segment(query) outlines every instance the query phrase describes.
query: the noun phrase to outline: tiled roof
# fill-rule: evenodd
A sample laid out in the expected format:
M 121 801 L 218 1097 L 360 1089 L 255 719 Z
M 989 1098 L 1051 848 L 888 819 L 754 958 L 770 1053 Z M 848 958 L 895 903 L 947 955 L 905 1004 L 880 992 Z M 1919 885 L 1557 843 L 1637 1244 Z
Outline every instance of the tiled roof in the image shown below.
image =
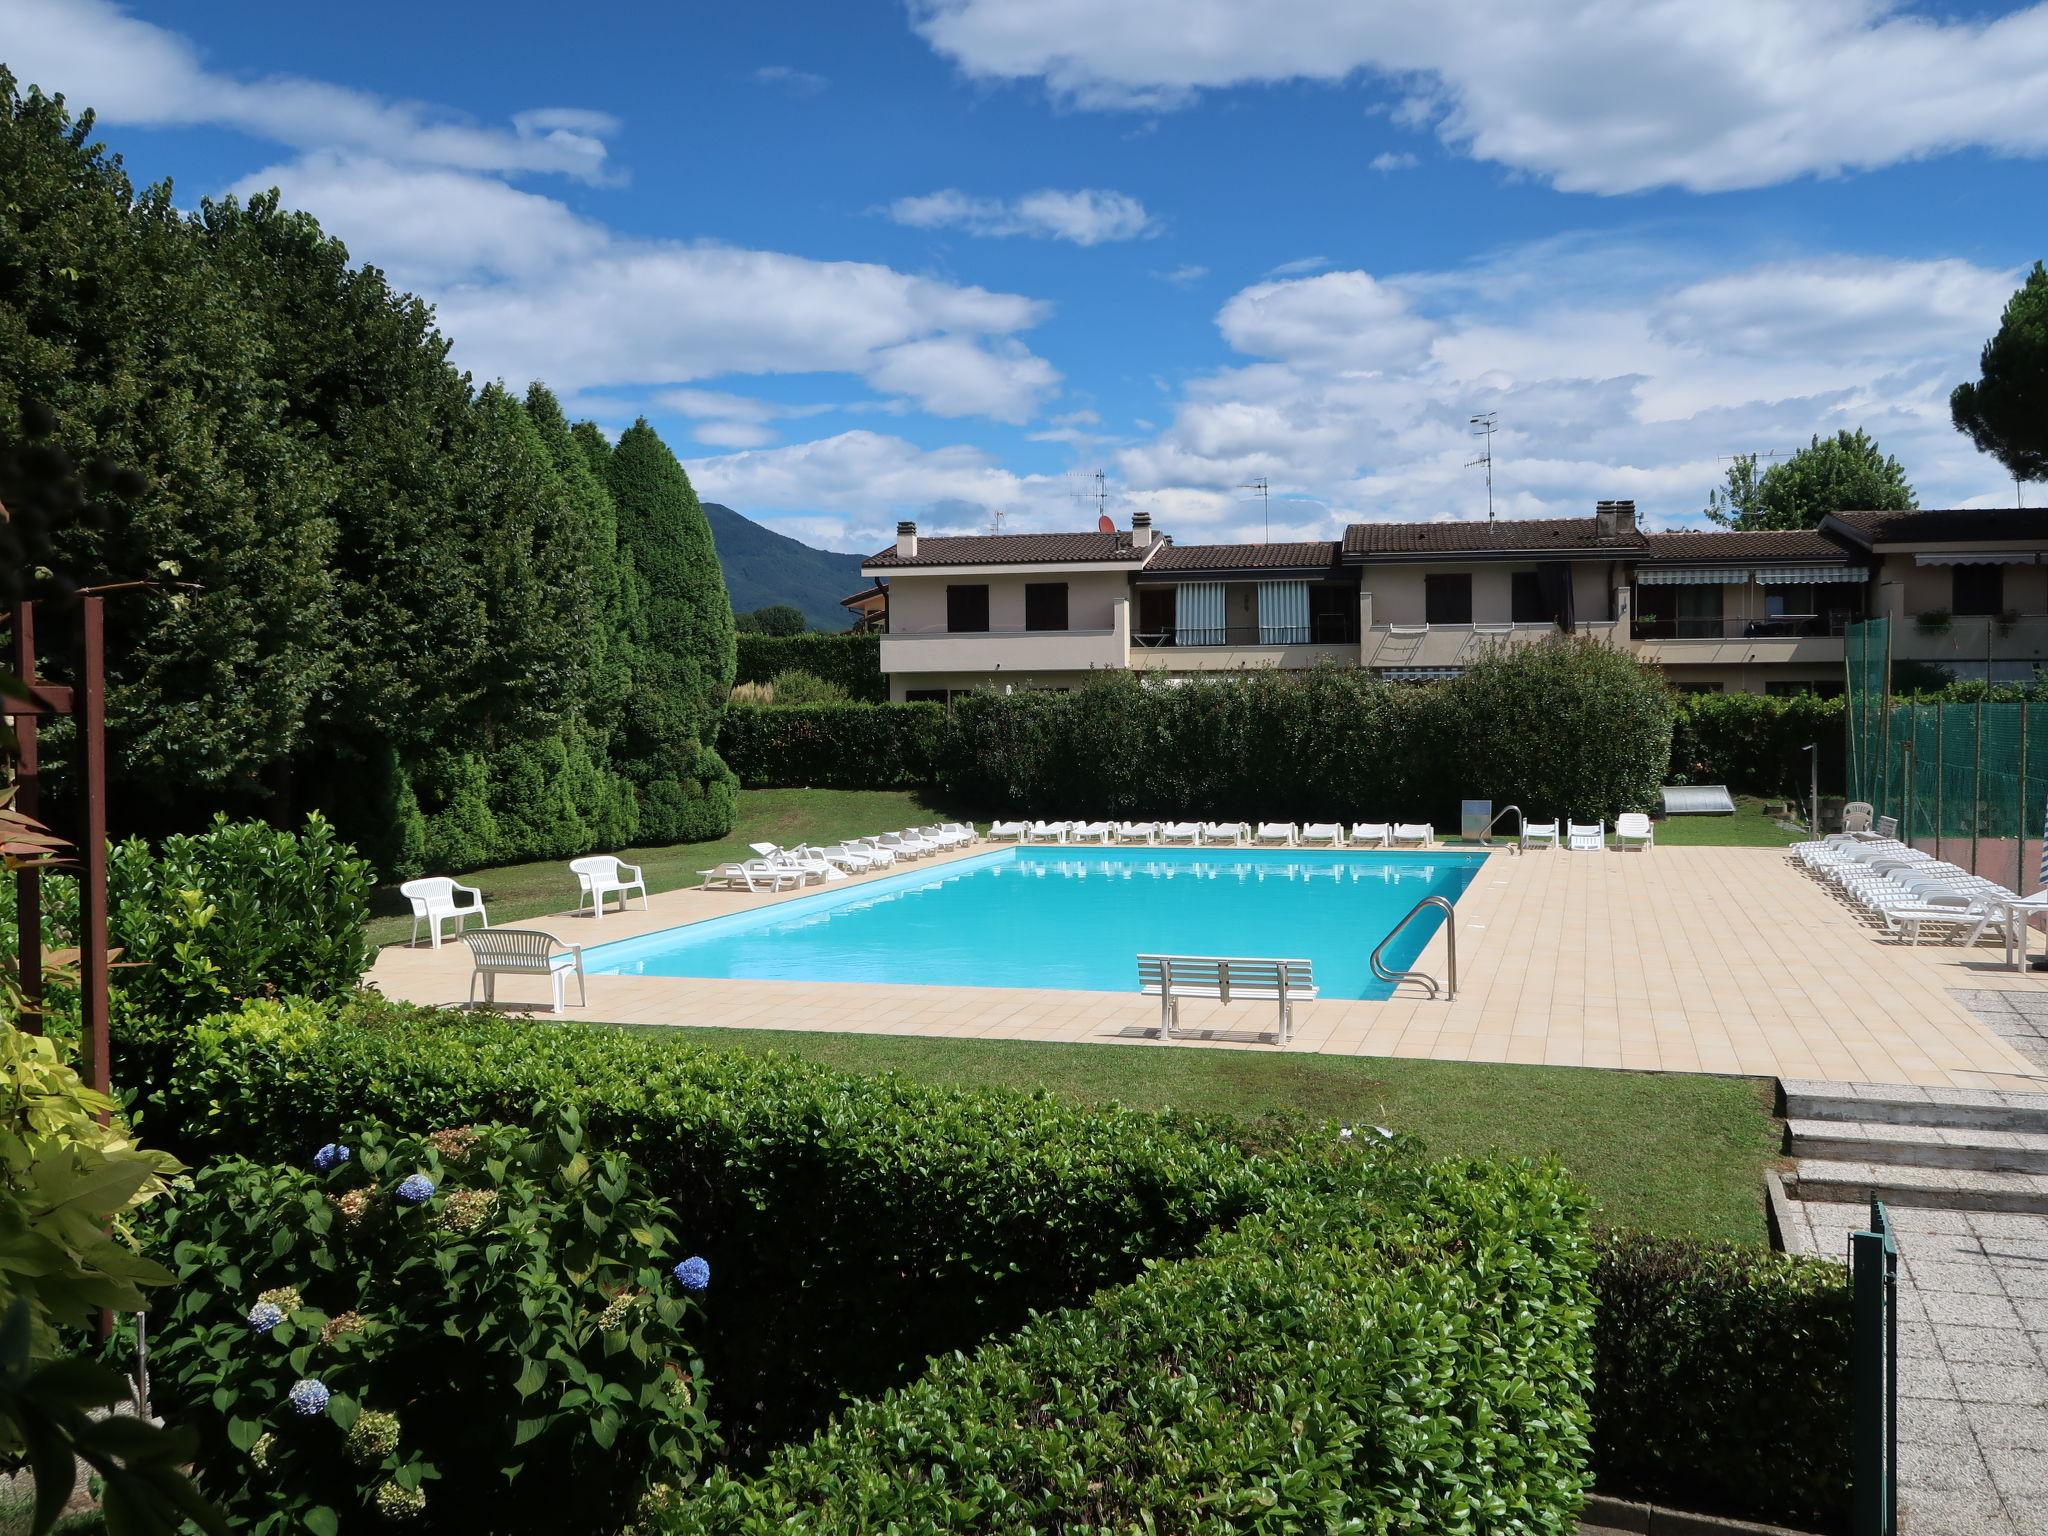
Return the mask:
M 1347 526 L 1343 543 L 1345 555 L 1513 553 L 1561 550 L 1641 551 L 1646 537 L 1633 526 L 1617 536 L 1604 535 L 1597 518 L 1458 520 L 1422 523 L 1366 523 Z
M 2048 508 L 1986 508 L 1978 509 L 1840 512 L 1830 519 L 1876 543 L 2004 541 L 2048 538 Z
M 1661 561 L 1796 561 L 1843 560 L 1853 553 L 1840 542 L 1814 530 L 1729 531 L 1661 532 L 1646 535 L 1646 559 Z
M 1333 541 L 1269 544 L 1172 545 L 1162 550 L 1147 566 L 1147 571 L 1316 569 L 1335 565 L 1341 546 Z
M 893 545 L 863 561 L 864 568 L 898 568 L 931 565 L 1009 564 L 1132 561 L 1142 553 L 1131 548 L 1129 532 L 1061 533 L 920 537 L 915 556 L 899 557 Z

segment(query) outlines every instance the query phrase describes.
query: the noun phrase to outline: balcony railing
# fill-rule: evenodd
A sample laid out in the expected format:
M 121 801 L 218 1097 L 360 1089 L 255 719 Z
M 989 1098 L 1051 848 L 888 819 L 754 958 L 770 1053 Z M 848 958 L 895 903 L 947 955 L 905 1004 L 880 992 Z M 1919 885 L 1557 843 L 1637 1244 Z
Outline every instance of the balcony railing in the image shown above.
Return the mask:
M 1756 618 L 1733 617 L 1661 618 L 1636 614 L 1631 621 L 1631 638 L 1638 640 L 1710 640 L 1841 636 L 1859 616 L 1846 610 L 1820 614 L 1787 614 Z
M 1359 637 L 1357 614 L 1313 616 L 1307 626 L 1231 625 L 1183 629 L 1178 626 L 1155 630 L 1139 630 L 1132 635 L 1133 644 L 1141 648 L 1312 645 L 1357 645 Z

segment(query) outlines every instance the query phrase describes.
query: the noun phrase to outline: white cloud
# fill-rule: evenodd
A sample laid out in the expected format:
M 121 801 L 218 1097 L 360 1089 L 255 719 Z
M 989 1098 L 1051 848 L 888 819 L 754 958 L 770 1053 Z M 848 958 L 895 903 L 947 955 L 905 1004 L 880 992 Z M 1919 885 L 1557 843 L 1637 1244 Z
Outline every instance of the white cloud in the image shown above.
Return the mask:
M 1011 200 L 972 196 L 954 188 L 899 199 L 882 210 L 895 222 L 920 229 L 959 228 L 980 236 L 1021 236 L 1066 240 L 1082 246 L 1135 239 L 1156 232 L 1156 224 L 1139 200 L 1124 193 L 1100 189 L 1038 190 Z
M 1185 104 L 1205 89 L 1296 80 L 1337 83 L 1364 73 L 1399 93 L 1398 122 L 1435 125 L 1440 139 L 1479 158 L 1546 177 L 1563 189 L 1616 194 L 1664 184 L 1711 192 L 1866 169 L 1969 147 L 2032 157 L 2048 152 L 2048 3 L 1982 19 L 1915 15 L 1886 0 L 1730 0 L 1589 6 L 1580 0 L 1472 0 L 1449 27 L 1433 0 L 1346 6 L 1299 0 L 913 0 L 913 24 L 930 45 L 977 79 L 1041 79 L 1058 98 L 1085 108 L 1162 110 Z
M 1284 261 L 1267 270 L 1265 275 L 1269 278 L 1281 278 L 1301 276 L 1325 270 L 1334 264 L 1326 257 L 1319 254 Z
M 916 399 L 927 412 L 944 417 L 984 416 L 1019 424 L 1034 415 L 1039 400 L 1056 386 L 1060 377 L 1051 365 L 1011 339 L 982 344 L 960 335 L 947 335 L 906 342 L 877 353 L 865 376 L 875 388 Z
M 1151 275 L 1159 280 L 1178 287 L 1189 287 L 1209 275 L 1209 267 L 1195 264 L 1183 264 L 1174 268 L 1162 271 L 1155 271 Z
M 753 75 L 757 83 L 779 87 L 793 95 L 811 96 L 822 92 L 829 84 L 828 78 L 820 74 L 786 65 L 769 65 L 757 69 Z
M 1217 317 L 1224 338 L 1239 352 L 1264 357 L 1313 358 L 1351 368 L 1375 368 L 1400 364 L 1429 342 L 1433 327 L 1414 312 L 1406 298 L 1362 271 L 1338 271 L 1300 279 L 1258 283 L 1232 296 Z
M 22 82 L 65 94 L 73 109 L 94 108 L 103 124 L 151 126 L 218 125 L 298 149 L 343 150 L 416 165 L 436 165 L 471 171 L 559 173 L 590 181 L 607 179 L 606 138 L 619 128 L 609 114 L 581 108 L 541 108 L 514 114 L 509 129 L 480 125 L 430 104 L 387 100 L 359 90 L 288 74 L 246 78 L 209 69 L 188 39 L 128 14 L 106 0 L 0 0 L 0 29 L 8 65 Z
M 1380 152 L 1369 161 L 1370 168 L 1383 174 L 1388 174 L 1414 168 L 1420 163 L 1417 156 L 1408 152 Z

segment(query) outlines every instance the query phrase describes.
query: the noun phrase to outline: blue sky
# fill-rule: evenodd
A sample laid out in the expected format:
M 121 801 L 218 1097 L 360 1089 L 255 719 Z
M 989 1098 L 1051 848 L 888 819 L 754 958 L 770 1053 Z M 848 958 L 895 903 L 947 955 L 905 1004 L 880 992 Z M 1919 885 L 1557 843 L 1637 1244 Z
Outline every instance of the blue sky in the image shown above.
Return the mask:
M 2043 240 L 2048 142 L 2048 6 L 1943 10 L 1848 0 L 1717 0 L 1716 5 L 1276 0 L 947 0 L 523 8 L 504 5 L 114 5 L 105 0 L 0 0 L 0 61 L 88 106 L 139 179 L 173 176 L 181 200 L 271 186 L 437 306 L 459 362 L 482 378 L 547 379 L 574 409 L 615 429 L 644 411 L 687 461 L 703 494 L 821 545 L 870 549 L 905 515 L 932 529 L 1086 527 L 1098 468 L 1120 521 L 1142 507 L 1184 543 L 1259 534 L 1262 514 L 1243 484 L 1271 480 L 1274 533 L 1324 537 L 1349 520 L 1484 515 L 1467 416 L 1498 411 L 1496 499 L 1509 514 L 1580 514 L 1597 498 L 1634 495 L 1657 527 L 1692 523 L 1730 452 L 1788 452 L 1814 433 L 1865 425 L 1905 461 L 1926 505 L 2010 504 L 2012 485 L 1948 425 L 1946 403 Z

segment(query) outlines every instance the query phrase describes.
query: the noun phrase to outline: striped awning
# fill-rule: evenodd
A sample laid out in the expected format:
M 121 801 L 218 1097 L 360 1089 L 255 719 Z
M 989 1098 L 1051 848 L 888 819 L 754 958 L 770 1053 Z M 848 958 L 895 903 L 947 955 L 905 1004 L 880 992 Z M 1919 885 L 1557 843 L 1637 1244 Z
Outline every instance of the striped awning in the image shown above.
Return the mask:
M 1983 550 L 1915 554 L 1915 563 L 1919 566 L 1949 566 L 1969 564 L 2029 565 L 2037 563 L 2039 556 L 2033 552 L 2015 551 Z
M 1766 585 L 1848 583 L 1861 583 L 1867 580 L 1869 573 L 1864 567 L 1831 567 L 1779 568 L 1759 568 L 1752 573 L 1755 584 Z
M 1634 577 L 1637 585 L 1685 585 L 1708 584 L 1716 585 L 1747 581 L 1749 572 L 1743 569 L 1692 568 L 1662 568 L 1658 569 L 1639 569 Z

